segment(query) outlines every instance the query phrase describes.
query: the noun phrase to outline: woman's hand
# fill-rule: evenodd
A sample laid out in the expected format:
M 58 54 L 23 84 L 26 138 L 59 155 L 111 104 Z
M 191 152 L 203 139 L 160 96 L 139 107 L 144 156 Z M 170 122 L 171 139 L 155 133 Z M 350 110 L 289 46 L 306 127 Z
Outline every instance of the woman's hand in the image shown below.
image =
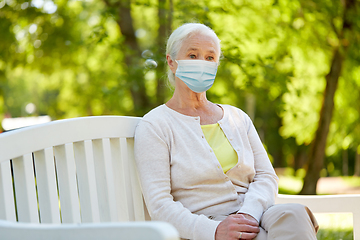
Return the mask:
M 258 222 L 251 216 L 246 214 L 233 214 L 230 215 L 218 225 L 215 234 L 215 240 L 236 240 L 240 239 L 240 234 L 242 239 L 251 239 L 255 238 L 260 230 Z

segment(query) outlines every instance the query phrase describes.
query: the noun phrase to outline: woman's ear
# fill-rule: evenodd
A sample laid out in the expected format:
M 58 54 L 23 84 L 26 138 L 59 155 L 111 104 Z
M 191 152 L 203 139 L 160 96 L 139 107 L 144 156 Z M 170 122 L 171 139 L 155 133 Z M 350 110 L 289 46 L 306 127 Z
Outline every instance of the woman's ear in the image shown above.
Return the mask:
M 173 60 L 172 59 L 170 55 L 168 54 L 167 53 L 166 57 L 168 65 L 171 71 L 175 74 L 177 67 L 177 63 Z

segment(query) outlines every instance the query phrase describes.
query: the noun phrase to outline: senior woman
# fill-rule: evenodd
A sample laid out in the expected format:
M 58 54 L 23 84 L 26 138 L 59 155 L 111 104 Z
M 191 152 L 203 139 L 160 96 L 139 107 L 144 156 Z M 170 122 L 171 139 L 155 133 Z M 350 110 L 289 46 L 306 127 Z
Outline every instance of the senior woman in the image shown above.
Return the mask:
M 212 29 L 202 24 L 190 23 L 183 25 L 174 31 L 168 40 L 166 57 L 169 68 L 169 79 L 175 86 L 174 94 L 167 103 L 154 109 L 144 116 L 136 129 L 135 138 L 135 155 L 144 196 L 152 220 L 166 221 L 176 226 L 181 238 L 199 240 L 262 239 L 316 239 L 317 224 L 312 214 L 305 206 L 294 204 L 273 205 L 278 190 L 277 177 L 265 150 L 250 119 L 242 110 L 228 105 L 215 104 L 206 99 L 206 92 L 214 83 L 221 53 L 220 41 Z

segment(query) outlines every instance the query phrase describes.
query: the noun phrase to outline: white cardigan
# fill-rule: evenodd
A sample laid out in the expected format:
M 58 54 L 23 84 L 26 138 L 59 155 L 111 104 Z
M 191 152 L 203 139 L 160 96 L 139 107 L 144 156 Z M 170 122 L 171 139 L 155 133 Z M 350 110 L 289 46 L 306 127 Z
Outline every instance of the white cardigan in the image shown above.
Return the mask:
M 211 219 L 237 212 L 249 214 L 259 221 L 264 211 L 274 204 L 275 198 L 278 191 L 277 183 L 278 179 L 265 150 L 249 117 L 240 109 L 227 105 L 220 105 L 224 111 L 224 116 L 218 123 L 238 155 L 238 164 L 224 174 L 220 165 L 215 155 L 204 136 L 200 124 L 200 118 L 184 115 L 169 108 L 165 105 L 161 105 L 145 115 L 137 127 L 135 135 L 135 157 L 146 204 L 152 219 L 169 222 L 176 227 L 182 238 L 198 240 L 214 240 L 217 226 L 220 222 Z

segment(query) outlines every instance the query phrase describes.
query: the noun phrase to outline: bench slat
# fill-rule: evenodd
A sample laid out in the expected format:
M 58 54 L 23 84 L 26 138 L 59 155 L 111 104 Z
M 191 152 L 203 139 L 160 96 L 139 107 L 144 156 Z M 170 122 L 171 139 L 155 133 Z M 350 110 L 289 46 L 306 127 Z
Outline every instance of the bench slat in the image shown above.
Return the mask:
M 359 204 L 353 207 L 356 208 L 355 212 L 353 212 L 353 228 L 354 240 L 360 239 L 360 211 Z M 360 196 L 358 196 L 359 198 L 358 204 L 360 203 Z
M 135 221 L 134 203 L 133 199 L 132 188 L 135 186 L 132 186 L 131 179 L 131 172 L 129 171 L 130 167 L 128 159 L 129 153 L 128 149 L 127 140 L 126 138 L 120 138 L 120 151 L 122 164 L 123 168 L 122 172 L 124 175 L 125 183 L 129 183 L 125 185 L 125 191 L 127 201 L 129 214 L 129 218 L 128 221 Z
M 32 153 L 29 153 L 17 158 L 13 158 L 13 166 L 15 189 L 16 203 L 17 209 L 18 221 L 24 222 L 39 223 L 38 209 L 36 192 L 34 174 L 34 169 L 33 164 Z
M 144 239 L 149 240 L 179 240 L 178 233 L 176 229 L 171 224 L 163 222 L 130 222 L 96 223 L 72 224 L 32 224 L 12 222 L 7 222 L 0 220 L 0 230 L 2 239 L 15 239 L 38 240 L 60 239 L 65 240 L 100 240 L 98 239 L 115 240 L 123 239 L 130 240 L 140 240 Z
M 117 138 L 110 139 L 111 151 L 113 166 L 114 183 L 116 200 L 117 212 L 118 221 L 129 221 L 130 219 L 128 204 L 127 191 L 127 187 L 125 175 L 125 169 L 124 163 L 126 155 L 122 150 L 121 152 L 121 146 L 120 142 L 124 142 Z
M 76 176 L 76 168 L 74 154 L 73 146 L 72 142 L 67 144 L 54 147 L 54 151 L 58 182 L 61 210 L 61 215 L 62 223 L 80 223 L 81 221 L 78 191 Z
M 73 142 L 77 142 L 92 139 L 97 139 L 106 137 L 110 138 L 114 137 L 115 138 L 120 136 L 125 137 L 133 137 L 136 126 L 140 119 L 141 118 L 120 116 L 94 116 L 92 117 L 84 117 L 60 120 L 50 122 L 3 133 L 1 134 L 0 141 L 0 162 L 15 158 L 31 152 L 40 150 L 45 148 Z M 53 137 L 55 133 L 57 137 Z
M 41 223 L 60 223 L 60 216 L 58 194 L 56 180 L 53 151 L 53 148 L 47 148 L 40 151 L 34 152 L 34 158 L 36 174 L 37 185 L 39 205 L 40 213 L 40 217 Z
M 16 221 L 15 205 L 14 200 L 13 187 L 11 171 L 10 161 L 0 162 L 0 217 L 1 219 L 5 219 L 9 221 Z
M 79 191 L 79 197 L 80 201 L 81 213 L 82 222 L 100 222 L 99 206 L 98 204 L 97 189 L 96 185 L 94 160 L 92 142 L 91 140 L 86 140 L 86 141 L 74 143 L 74 148 L 76 164 L 78 185 Z
M 108 199 L 108 203 L 110 210 L 110 221 L 114 222 L 118 220 L 117 213 L 116 200 L 115 191 L 114 176 L 113 167 L 113 163 L 111 154 L 111 150 L 110 139 L 105 137 L 102 141 L 104 152 L 104 156 L 105 174 L 107 182 Z
M 97 182 L 98 197 L 100 210 L 100 218 L 101 222 L 107 222 L 116 221 L 117 217 L 114 182 L 113 169 L 111 158 L 110 141 L 107 137 L 103 139 L 93 140 L 93 146 L 95 163 L 95 167 Z
M 134 213 L 135 221 L 143 221 L 145 220 L 144 209 L 144 202 L 142 196 L 142 190 L 141 190 L 139 177 L 136 168 L 136 166 L 134 154 L 133 148 L 134 150 L 134 139 L 132 138 L 128 138 L 127 140 L 128 154 L 129 167 L 131 175 L 131 179 L 130 179 L 132 187 L 132 191 L 134 208 Z

